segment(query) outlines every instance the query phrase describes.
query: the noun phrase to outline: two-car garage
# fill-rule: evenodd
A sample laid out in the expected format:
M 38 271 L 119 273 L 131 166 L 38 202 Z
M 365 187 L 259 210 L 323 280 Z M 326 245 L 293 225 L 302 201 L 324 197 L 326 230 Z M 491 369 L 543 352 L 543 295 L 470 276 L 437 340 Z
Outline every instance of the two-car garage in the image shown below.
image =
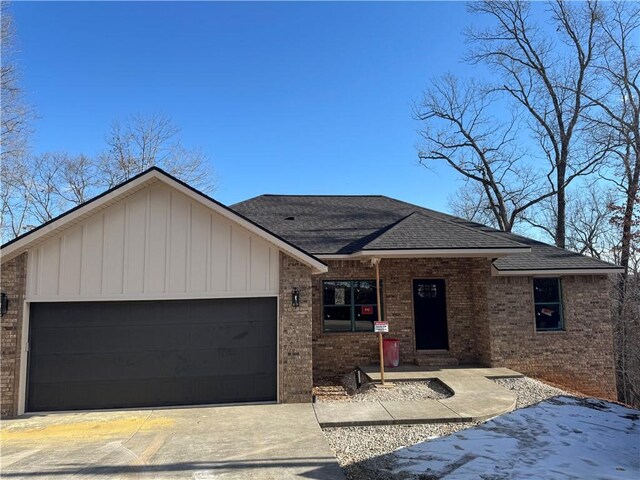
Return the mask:
M 308 310 L 291 305 L 291 291 L 311 284 L 309 274 L 327 272 L 324 263 L 157 168 L 151 169 L 1 247 L 3 299 L 8 299 L 9 308 L 2 315 L 3 343 L 2 416 L 13 416 L 28 412 L 237 403 L 311 401 L 312 370 L 308 364 L 292 360 L 311 357 L 311 317 Z M 301 302 L 310 302 L 309 294 Z
M 275 297 L 258 298 L 107 302 L 58 302 L 31 303 L 28 367 L 27 411 L 37 411 L 206 404 L 215 403 L 277 401 L 277 302 Z

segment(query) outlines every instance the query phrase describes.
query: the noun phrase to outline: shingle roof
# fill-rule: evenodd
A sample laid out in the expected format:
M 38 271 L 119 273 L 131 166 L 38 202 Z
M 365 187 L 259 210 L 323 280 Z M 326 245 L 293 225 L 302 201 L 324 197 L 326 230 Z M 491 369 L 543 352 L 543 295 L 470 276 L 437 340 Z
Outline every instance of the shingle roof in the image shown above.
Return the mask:
M 594 269 L 611 269 L 613 265 L 521 236 L 496 230 L 489 227 L 446 214 L 383 196 L 322 196 L 262 195 L 231 206 L 234 210 L 312 254 L 348 254 L 363 250 L 466 248 L 515 248 L 530 247 L 530 253 L 516 253 L 496 260 L 493 265 L 501 271 L 527 270 Z
M 501 248 L 513 248 L 524 247 L 520 244 L 494 235 L 489 234 L 443 219 L 439 219 L 426 215 L 422 212 L 416 211 L 401 220 L 375 238 L 364 245 L 363 250 L 416 249 L 478 249 Z

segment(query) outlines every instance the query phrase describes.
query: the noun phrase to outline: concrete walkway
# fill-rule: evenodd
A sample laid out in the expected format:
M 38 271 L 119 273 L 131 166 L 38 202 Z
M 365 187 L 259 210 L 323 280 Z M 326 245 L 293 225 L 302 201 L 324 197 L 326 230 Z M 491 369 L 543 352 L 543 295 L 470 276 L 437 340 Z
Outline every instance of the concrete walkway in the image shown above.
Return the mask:
M 451 397 L 439 400 L 429 399 L 418 401 L 333 402 L 313 404 L 316 416 L 321 427 L 361 426 L 482 421 L 513 410 L 516 404 L 516 395 L 493 382 L 490 378 L 522 378 L 522 374 L 506 368 L 434 368 L 411 366 L 402 366 L 385 372 L 385 380 L 389 382 L 439 380 L 453 393 Z M 374 382 L 380 382 L 380 375 L 377 366 L 359 367 Z

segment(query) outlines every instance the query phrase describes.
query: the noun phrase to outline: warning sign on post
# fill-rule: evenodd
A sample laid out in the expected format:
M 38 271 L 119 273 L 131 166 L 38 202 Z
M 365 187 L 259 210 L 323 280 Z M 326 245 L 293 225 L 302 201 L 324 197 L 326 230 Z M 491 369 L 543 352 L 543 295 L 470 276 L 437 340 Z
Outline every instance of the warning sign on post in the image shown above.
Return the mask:
M 377 333 L 388 333 L 389 331 L 389 326 L 388 322 L 374 322 L 374 332 Z

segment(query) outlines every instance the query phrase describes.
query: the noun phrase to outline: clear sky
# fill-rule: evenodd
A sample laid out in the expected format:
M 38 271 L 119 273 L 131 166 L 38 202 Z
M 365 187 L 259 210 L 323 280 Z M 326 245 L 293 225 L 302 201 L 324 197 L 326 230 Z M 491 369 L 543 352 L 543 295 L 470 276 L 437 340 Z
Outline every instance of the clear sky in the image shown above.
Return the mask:
M 430 78 L 450 71 L 469 76 L 478 70 L 459 62 L 466 48 L 461 30 L 476 19 L 466 12 L 464 3 L 444 2 L 418 3 L 182 3 L 15 2 L 11 6 L 16 26 L 23 83 L 29 102 L 36 106 L 40 119 L 35 123 L 34 150 L 94 154 L 104 147 L 104 135 L 112 119 L 135 113 L 165 112 L 181 127 L 185 146 L 198 146 L 210 156 L 220 184 L 213 196 L 227 205 L 263 193 L 311 194 L 383 194 L 444 211 L 448 196 L 458 188 L 458 177 L 443 164 L 431 171 L 417 165 L 418 123 L 412 119 L 412 102 L 419 99 Z

